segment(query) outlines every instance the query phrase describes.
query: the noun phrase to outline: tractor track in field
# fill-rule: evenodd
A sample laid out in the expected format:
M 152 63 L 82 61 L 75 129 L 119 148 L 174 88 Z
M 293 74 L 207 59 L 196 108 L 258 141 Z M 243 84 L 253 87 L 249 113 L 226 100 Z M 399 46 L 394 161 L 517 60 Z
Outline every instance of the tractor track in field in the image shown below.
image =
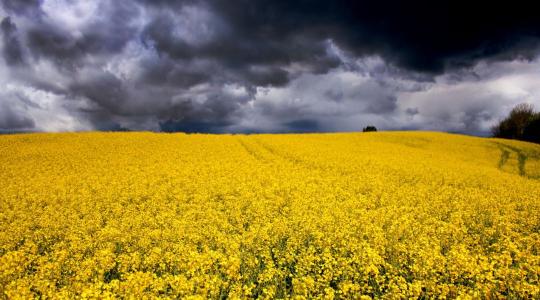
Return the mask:
M 515 147 L 504 144 L 503 143 L 495 142 L 496 146 L 500 149 L 501 153 L 498 163 L 498 167 L 501 171 L 510 158 L 510 156 L 512 153 L 516 155 L 518 164 L 518 174 L 523 177 L 534 179 L 540 179 L 534 176 L 529 176 L 526 172 L 526 161 L 532 158 L 537 156 L 529 154 L 522 150 Z
M 247 138 L 243 137 L 239 137 L 238 141 L 245 151 L 258 161 L 262 163 L 269 164 L 275 164 L 276 160 L 280 160 L 292 165 L 298 166 L 304 168 L 311 170 L 316 169 L 325 169 L 324 166 L 317 165 L 315 164 L 284 153 L 282 153 L 266 143 L 261 141 L 255 137 L 251 137 Z
M 320 164 L 307 160 L 301 158 L 286 152 L 277 150 L 277 149 L 255 137 L 253 139 L 253 144 L 256 144 L 258 149 L 264 149 L 265 152 L 272 156 L 296 166 L 312 171 L 315 170 L 323 172 L 327 172 L 331 170 L 339 172 L 343 176 L 355 173 L 341 168 L 337 168 L 330 166 Z
M 249 143 L 245 141 L 244 142 L 244 138 L 238 138 L 237 140 L 244 150 L 252 157 L 257 161 L 263 163 L 272 163 L 271 161 L 263 156 L 259 153 L 251 146 L 249 146 Z

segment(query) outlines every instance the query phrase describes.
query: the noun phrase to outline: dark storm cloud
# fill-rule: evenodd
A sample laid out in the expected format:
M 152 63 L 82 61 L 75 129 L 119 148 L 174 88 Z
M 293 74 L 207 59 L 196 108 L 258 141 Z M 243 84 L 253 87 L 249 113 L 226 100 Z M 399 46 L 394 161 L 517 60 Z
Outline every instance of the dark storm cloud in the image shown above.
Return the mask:
M 2 32 L 3 48 L 3 55 L 4 59 L 8 65 L 19 65 L 24 63 L 24 59 L 22 49 L 17 34 L 17 29 L 15 24 L 11 21 L 10 17 L 5 17 L 0 24 L 0 28 Z
M 6 110 L 1 113 L 0 120 L 0 130 L 11 130 L 9 131 L 18 130 L 29 130 L 33 129 L 35 125 L 33 120 L 27 117 L 8 110 Z
M 173 106 L 171 110 L 164 112 L 160 114 L 160 119 L 166 120 L 159 123 L 160 130 L 166 132 L 175 132 L 202 133 L 206 132 L 211 133 L 218 133 L 225 132 L 228 126 L 234 125 L 242 115 L 239 106 L 240 99 L 229 97 L 229 98 L 216 94 L 210 96 L 203 104 L 187 99 L 180 103 Z
M 128 92 L 125 88 L 121 80 L 110 73 L 100 73 L 84 81 L 75 83 L 70 86 L 70 89 L 74 95 L 80 95 L 85 97 L 97 104 L 100 108 L 104 109 L 112 114 L 122 115 L 127 113 L 128 106 L 124 105 L 125 101 L 129 100 Z
M 281 40 L 297 35 L 318 39 L 332 38 L 341 46 L 359 55 L 377 54 L 403 68 L 423 72 L 440 73 L 446 68 L 470 67 L 478 59 L 488 58 L 512 59 L 516 57 L 530 58 L 536 54 L 537 40 L 540 34 L 540 20 L 528 2 L 518 1 L 510 5 L 474 3 L 467 1 L 356 1 L 348 0 L 324 1 L 287 1 L 283 0 L 235 1 L 217 0 L 211 2 L 217 11 L 221 12 L 239 35 L 251 39 Z
M 19 111 L 12 109 L 8 104 L 9 99 L 4 99 L 7 95 L 0 95 L 0 131 L 9 130 L 29 130 L 34 128 L 35 124 L 34 120 L 30 117 Z
M 458 83 L 481 79 L 470 68 L 480 62 L 507 61 L 536 58 L 539 49 L 540 19 L 528 3 L 517 1 L 507 5 L 470 3 L 463 1 L 406 1 L 301 0 L 297 1 L 275 0 L 138 0 L 126 1 L 98 0 L 91 2 L 76 0 L 2 0 L 2 52 L 7 70 L 2 83 L 13 83 L 34 97 L 42 97 L 37 91 L 51 94 L 54 99 L 64 99 L 65 105 L 73 116 L 85 118 L 94 128 L 113 130 L 134 129 L 153 129 L 166 131 L 221 132 L 241 126 L 250 113 L 259 114 L 278 128 L 293 131 L 325 131 L 331 115 L 333 121 L 356 114 L 389 116 L 401 111 L 412 119 L 425 112 L 422 107 L 399 110 L 398 94 L 420 92 L 436 84 L 436 76 L 443 74 L 448 82 Z M 480 108 L 463 112 L 461 120 L 467 130 L 473 130 L 492 116 L 486 116 Z M 258 90 L 270 87 L 282 92 L 266 98 Z M 337 71 L 362 75 L 351 80 L 341 79 Z M 363 65 L 363 58 L 376 57 L 381 61 L 373 65 Z M 8 123 L 16 125 L 20 111 L 5 109 L 15 115 Z
M 393 112 L 397 107 L 396 102 L 397 104 L 397 100 L 396 96 L 392 95 L 388 95 L 386 96 L 380 97 L 377 101 L 373 101 L 366 107 L 365 112 L 370 113 L 378 114 L 382 114 L 390 112 Z
M 320 126 L 318 121 L 317 120 L 305 119 L 299 119 L 301 120 L 296 120 L 284 123 L 283 125 L 287 128 L 288 128 L 288 131 L 301 133 L 302 132 L 315 132 L 320 130 Z
M 141 63 L 143 68 L 138 78 L 138 82 L 141 84 L 147 84 L 157 86 L 189 87 L 204 82 L 210 81 L 212 77 L 207 70 L 194 67 L 190 68 L 166 58 L 160 58 L 162 59 L 148 60 Z
M 43 0 L 2 0 L 1 5 L 6 11 L 11 12 L 18 14 L 34 14 L 39 11 L 40 6 Z
M 153 20 L 145 27 L 142 33 L 142 37 L 144 44 L 154 49 L 161 55 L 175 60 L 182 61 L 196 59 L 205 59 L 219 62 L 221 69 L 225 72 L 228 80 L 235 80 L 258 86 L 282 86 L 288 83 L 290 74 L 282 68 L 294 63 L 302 64 L 307 68 L 316 73 L 323 73 L 339 65 L 339 60 L 327 52 L 327 41 L 302 35 L 302 32 L 292 32 L 288 35 L 279 36 L 267 36 L 262 32 L 258 34 L 247 33 L 243 28 L 230 27 L 230 23 L 220 24 L 212 23 L 216 20 L 206 20 L 213 36 L 207 40 L 203 39 L 200 43 L 191 43 L 184 38 L 175 35 L 178 26 L 175 22 L 175 16 L 166 11 L 157 13 Z M 215 18 L 226 17 L 215 12 Z
M 160 131 L 173 133 L 172 132 L 198 133 L 222 133 L 225 127 L 232 124 L 226 122 L 212 121 L 200 121 L 178 120 L 179 121 L 171 120 L 167 120 L 159 123 Z
M 406 114 L 412 116 L 417 115 L 419 112 L 418 108 L 414 107 L 416 108 L 407 108 L 405 111 Z
M 37 57 L 42 57 L 46 59 L 51 59 L 59 63 L 76 61 L 79 59 L 85 54 L 79 43 L 75 39 L 70 36 L 69 32 L 48 24 L 40 24 L 32 28 L 27 33 L 28 47 L 33 55 Z
M 91 55 L 113 55 L 119 53 L 130 40 L 136 38 L 136 28 L 130 24 L 130 20 L 136 17 L 138 12 L 134 7 L 116 2 L 112 5 L 106 6 L 107 10 L 101 13 L 102 17 L 85 25 L 80 29 L 80 33 L 76 36 L 74 32 L 60 26 L 44 19 L 36 20 L 28 29 L 26 33 L 26 38 L 29 50 L 37 58 L 49 59 L 60 65 L 71 67 L 83 66 L 85 58 Z

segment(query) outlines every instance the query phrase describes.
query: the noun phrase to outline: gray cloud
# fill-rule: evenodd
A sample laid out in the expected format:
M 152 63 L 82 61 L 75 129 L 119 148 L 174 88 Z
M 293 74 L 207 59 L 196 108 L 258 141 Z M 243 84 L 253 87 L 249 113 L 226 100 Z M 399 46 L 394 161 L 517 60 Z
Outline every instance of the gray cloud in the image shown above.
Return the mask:
M 6 105 L 2 105 L 0 108 L 0 130 L 32 130 L 35 126 L 34 120 L 18 112 L 11 110 L 11 108 Z
M 282 124 L 284 127 L 289 129 L 289 131 L 294 132 L 315 132 L 320 131 L 319 123 L 317 120 L 307 119 L 300 119 L 298 120 L 290 121 L 283 124 Z
M 64 28 L 65 24 L 57 22 L 50 16 L 39 19 L 32 23 L 26 31 L 26 41 L 29 50 L 36 59 L 48 59 L 59 65 L 72 69 L 88 63 L 86 59 L 90 56 L 103 55 L 113 55 L 121 52 L 127 43 L 136 37 L 137 28 L 130 24 L 131 20 L 137 17 L 139 11 L 134 7 L 117 1 L 108 3 L 101 1 L 98 9 L 105 10 L 99 12 L 100 15 L 75 28 Z
M 7 11 L 17 14 L 21 14 L 32 15 L 40 11 L 40 6 L 43 0 L 3 0 L 1 3 L 2 7 Z
M 33 105 L 33 103 L 24 103 L 27 99 L 20 98 L 16 95 L 4 92 L 0 92 L 0 131 L 20 131 L 31 130 L 35 128 L 35 123 L 33 119 L 25 113 L 24 106 L 29 105 Z M 13 105 L 18 102 L 23 105 Z
M 11 20 L 10 17 L 5 17 L 0 24 L 0 28 L 2 33 L 3 47 L 3 56 L 6 63 L 11 66 L 16 65 L 24 64 L 24 56 L 22 48 L 17 35 L 17 29 L 15 25 Z
M 517 4 L 485 14 L 482 6 L 455 2 L 407 4 L 389 1 L 362 3 L 350 1 L 230 1 L 214 0 L 156 1 L 4 0 L 0 9 L 3 57 L 0 84 L 9 86 L 10 92 L 3 94 L 0 118 L 3 129 L 68 130 L 92 129 L 105 130 L 152 130 L 200 132 L 259 131 L 313 131 L 358 130 L 369 123 L 388 129 L 407 128 L 449 130 L 480 134 L 515 103 L 524 101 L 533 102 L 540 93 L 535 87 L 540 75 L 536 72 L 540 21 L 533 12 Z M 494 82 L 507 84 L 507 90 L 497 89 Z

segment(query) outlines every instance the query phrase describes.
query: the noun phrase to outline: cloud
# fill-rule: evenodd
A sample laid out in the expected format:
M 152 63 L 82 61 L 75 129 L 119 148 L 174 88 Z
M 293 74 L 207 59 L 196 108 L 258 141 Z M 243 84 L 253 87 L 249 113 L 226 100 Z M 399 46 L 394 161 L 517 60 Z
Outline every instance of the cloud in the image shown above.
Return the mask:
M 1 5 L 6 11 L 14 13 L 19 14 L 33 15 L 40 10 L 41 0 L 2 0 Z
M 79 118 L 76 112 L 80 103 L 72 101 L 67 101 L 63 96 L 41 90 L 30 88 L 16 84 L 11 83 L 6 85 L 6 88 L 0 92 L 0 130 L 9 132 L 30 131 L 65 131 L 86 130 L 91 128 L 87 122 Z
M 10 17 L 5 17 L 0 24 L 0 28 L 2 33 L 3 47 L 3 56 L 6 63 L 11 66 L 16 65 L 24 64 L 24 60 L 23 51 L 17 35 L 17 29 L 15 25 L 11 20 Z
M 385 1 L 365 2 L 341 0 L 333 1 L 234 1 L 217 0 L 210 2 L 213 9 L 219 12 L 239 36 L 252 40 L 263 38 L 267 40 L 286 40 L 290 37 L 302 36 L 306 40 L 317 40 L 331 38 L 342 48 L 353 53 L 357 56 L 372 55 L 379 55 L 386 61 L 405 69 L 433 73 L 441 73 L 448 68 L 470 67 L 481 59 L 513 59 L 517 57 L 530 58 L 537 54 L 540 21 L 532 10 L 526 8 L 525 4 L 517 3 L 510 5 L 489 5 L 490 12 L 486 13 L 486 5 L 459 1 L 445 1 L 441 2 L 425 1 L 408 2 L 396 1 Z
M 475 72 L 481 79 L 455 82 L 452 74 L 439 77 L 436 84 L 425 90 L 416 92 L 404 92 L 398 94 L 398 106 L 410 117 L 401 121 L 407 124 L 402 128 L 417 129 L 442 130 L 481 135 L 489 134 L 491 126 L 500 120 L 516 105 L 524 102 L 534 104 L 537 108 L 540 107 L 540 73 L 537 68 L 540 64 L 538 60 L 531 63 L 523 61 L 506 62 L 487 65 L 478 65 L 470 72 Z
M 0 101 L 0 131 L 7 130 L 11 131 L 16 130 L 30 130 L 34 128 L 35 124 L 34 120 L 27 116 L 22 112 L 18 110 L 13 109 L 11 106 L 7 105 L 7 101 L 3 98 L 1 103 Z
M 492 13 L 485 13 L 483 5 L 454 2 L 414 2 L 380 1 L 368 3 L 343 0 L 330 1 L 212 0 L 139 0 L 125 1 L 103 0 L 4 0 L 0 8 L 2 53 L 0 83 L 11 88 L 2 94 L 2 122 L 5 130 L 30 127 L 34 130 L 151 130 L 199 132 L 262 131 L 327 131 L 358 130 L 369 124 L 388 129 L 406 128 L 447 130 L 484 134 L 492 122 L 508 111 L 513 104 L 524 101 L 537 103 L 539 77 L 536 57 L 539 51 L 540 23 L 533 10 L 517 3 L 505 6 L 490 5 Z
M 245 36 L 245 32 L 231 26 L 219 12 L 209 11 L 212 7 L 208 4 L 201 7 L 193 6 L 185 6 L 175 10 L 161 10 L 154 13 L 151 19 L 142 32 L 142 38 L 145 45 L 156 50 L 160 56 L 181 63 L 194 60 L 205 60 L 213 62 L 219 65 L 217 76 L 219 80 L 228 81 L 235 81 L 250 85 L 263 86 L 277 86 L 287 84 L 294 71 L 289 67 L 293 64 L 301 65 L 304 69 L 308 69 L 316 72 L 324 72 L 339 65 L 339 60 L 328 53 L 328 43 L 324 40 L 314 39 L 300 35 L 284 36 L 274 39 L 258 34 L 249 34 Z
M 258 88 L 252 100 L 242 107 L 244 118 L 237 129 L 243 131 L 316 131 L 358 130 L 376 115 L 387 116 L 393 115 L 398 107 L 395 91 L 387 87 L 391 85 L 396 88 L 404 83 L 399 80 L 383 82 L 366 74 L 362 74 L 341 69 L 336 69 L 326 74 L 304 74 L 295 79 L 286 87 L 278 87 Z M 365 118 L 354 124 L 348 124 L 342 120 L 351 118 Z
M 307 119 L 301 119 L 297 120 L 291 121 L 283 123 L 283 126 L 287 128 L 292 132 L 316 132 L 320 130 L 319 126 L 319 122 L 317 120 Z
M 80 20 L 78 12 L 86 8 L 77 7 L 79 2 L 69 1 L 57 1 L 57 5 L 49 5 L 47 10 L 44 10 L 44 16 L 29 25 L 26 29 L 26 43 L 31 54 L 37 59 L 47 59 L 69 69 L 84 66 L 89 58 L 96 59 L 96 56 L 107 56 L 120 53 L 130 40 L 135 39 L 136 27 L 130 22 L 138 16 L 137 8 L 127 5 L 123 5 L 118 2 L 98 1 L 99 5 L 94 10 L 94 15 L 83 16 L 84 22 Z M 71 13 L 66 13 L 71 7 L 74 11 Z M 73 5 L 79 9 L 72 8 Z

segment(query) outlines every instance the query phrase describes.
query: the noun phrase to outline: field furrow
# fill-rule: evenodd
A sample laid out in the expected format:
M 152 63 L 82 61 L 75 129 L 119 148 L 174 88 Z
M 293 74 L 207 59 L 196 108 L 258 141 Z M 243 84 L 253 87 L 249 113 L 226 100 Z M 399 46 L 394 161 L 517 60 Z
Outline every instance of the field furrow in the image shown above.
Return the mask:
M 0 136 L 0 298 L 102 299 L 107 298 L 290 298 L 369 299 L 437 298 L 536 299 L 540 294 L 540 146 L 521 142 L 428 132 L 380 132 L 371 133 L 280 135 L 227 135 L 128 133 L 31 134 Z

